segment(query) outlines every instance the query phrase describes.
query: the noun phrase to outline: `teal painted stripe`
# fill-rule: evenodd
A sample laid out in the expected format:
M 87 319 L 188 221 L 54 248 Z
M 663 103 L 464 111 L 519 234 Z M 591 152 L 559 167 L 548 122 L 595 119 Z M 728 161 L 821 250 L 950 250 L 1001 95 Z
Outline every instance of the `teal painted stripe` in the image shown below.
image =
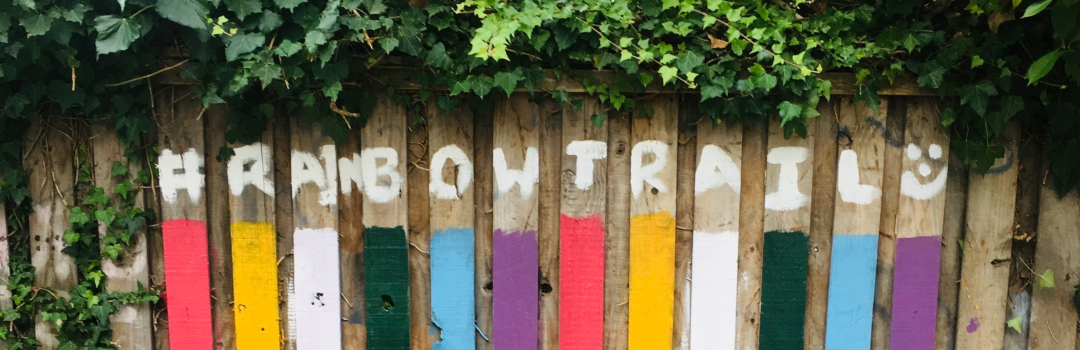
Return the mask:
M 364 229 L 365 292 L 367 319 L 367 349 L 379 349 L 394 350 L 410 348 L 409 291 L 408 278 L 408 244 L 405 230 L 400 226 L 392 228 L 368 227 Z
M 432 345 L 433 350 L 467 350 L 476 348 L 475 339 L 474 267 L 475 261 L 474 244 L 475 240 L 473 228 L 450 228 L 443 231 L 437 231 L 432 235 L 430 248 L 432 321 L 441 331 L 441 338 L 439 342 Z
M 804 344 L 804 320 L 806 305 L 808 258 L 808 238 L 803 232 L 787 232 L 771 231 L 765 233 L 763 251 L 763 270 L 759 350 L 789 350 L 802 349 Z
M 825 350 L 849 350 L 870 349 L 871 339 L 878 245 L 878 234 L 841 234 L 833 236 L 829 291 L 828 300 Z

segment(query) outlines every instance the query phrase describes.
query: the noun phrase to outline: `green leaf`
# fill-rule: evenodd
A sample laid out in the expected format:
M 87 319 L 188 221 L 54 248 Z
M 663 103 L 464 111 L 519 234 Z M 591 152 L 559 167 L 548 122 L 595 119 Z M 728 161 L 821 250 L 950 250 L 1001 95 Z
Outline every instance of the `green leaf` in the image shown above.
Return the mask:
M 959 93 L 961 100 L 961 104 L 969 105 L 979 116 L 985 116 L 990 97 L 998 95 L 996 87 L 988 80 L 983 80 L 978 83 L 971 85 L 966 85 L 960 88 Z
M 943 67 L 938 67 L 926 73 L 919 76 L 917 83 L 921 86 L 930 87 L 935 89 L 940 87 L 944 80 L 944 74 L 947 70 Z
M 206 18 L 209 13 L 204 0 L 157 0 L 155 9 L 162 17 L 187 27 L 199 30 L 207 30 Z
M 274 0 L 275 4 L 277 4 L 280 8 L 288 10 L 292 10 L 307 0 Z
M 498 86 L 502 89 L 507 93 L 508 97 L 512 94 L 518 83 L 523 78 L 520 73 L 506 72 L 497 72 L 494 77 L 494 84 Z
M 71 211 L 69 218 L 69 223 L 77 225 L 82 225 L 87 223 L 90 219 L 88 213 L 84 212 L 81 207 L 74 207 Z
M 675 64 L 678 69 L 683 72 L 686 73 L 692 72 L 695 68 L 701 65 L 704 61 L 704 56 L 701 55 L 693 51 L 687 51 L 680 55 Z
M 803 108 L 801 105 L 792 103 L 788 101 L 782 101 L 778 106 L 779 114 L 782 120 L 782 125 L 794 120 L 799 117 L 802 113 Z
M 294 54 L 298 52 L 303 48 L 302 44 L 285 39 L 273 50 L 274 54 L 286 57 L 292 56 Z
M 265 36 L 261 34 L 256 34 L 246 33 L 227 37 L 224 40 L 226 44 L 225 52 L 227 61 L 234 61 L 241 55 L 249 53 L 262 46 L 265 42 Z
M 378 40 L 379 44 L 383 49 L 386 53 L 390 53 L 399 45 L 399 41 L 397 38 L 389 37 L 383 37 Z
M 1033 84 L 1037 82 L 1051 71 L 1062 54 L 1060 50 L 1055 50 L 1044 55 L 1035 61 L 1024 76 L 1028 79 L 1029 85 Z
M 95 218 L 103 223 L 107 226 L 111 226 L 116 217 L 116 213 L 114 208 L 109 207 L 104 210 L 99 210 L 95 211 Z
M 607 118 L 606 114 L 593 114 L 590 118 L 594 125 L 598 128 L 602 127 Z
M 114 161 L 112 165 L 112 176 L 116 177 L 119 176 L 126 176 L 128 173 L 128 167 L 126 166 L 122 163 L 118 161 Z
M 658 71 L 662 78 L 664 85 L 665 85 L 677 76 L 678 72 L 677 68 L 669 66 L 661 66 Z
M 972 57 L 971 68 L 975 68 L 980 66 L 984 64 L 984 63 L 983 59 L 978 55 L 976 55 Z
M 52 25 L 53 20 L 54 19 L 44 14 L 38 14 L 31 16 L 20 18 L 20 25 L 25 28 L 28 37 L 40 36 L 48 32 Z
M 95 28 L 98 32 L 95 44 L 97 54 L 107 54 L 127 50 L 132 43 L 140 37 L 141 29 L 141 25 L 137 22 L 128 18 L 121 18 L 114 15 L 108 15 L 106 16 L 100 16 L 95 18 Z
M 946 128 L 952 125 L 956 120 L 957 115 L 954 108 L 945 108 L 942 113 L 941 120 L 941 125 Z
M 1029 17 L 1034 16 L 1040 13 L 1044 10 L 1051 4 L 1052 0 L 1042 0 L 1030 5 L 1025 11 L 1021 18 L 1025 18 Z
M 280 27 L 283 23 L 282 17 L 278 14 L 272 11 L 266 10 L 268 11 L 263 11 L 259 24 L 259 31 L 266 33 L 274 30 Z
M 1008 327 L 1013 329 L 1018 333 L 1022 333 L 1022 318 L 1019 316 L 1015 316 L 1007 321 L 1007 325 Z
M 1055 288 L 1055 282 L 1054 271 L 1051 269 L 1046 269 L 1044 273 L 1040 274 L 1035 274 L 1039 277 L 1037 281 L 1036 286 L 1039 290 L 1049 288 Z
M 261 12 L 262 10 L 262 0 L 224 0 L 226 7 L 231 11 L 235 13 L 240 20 L 244 20 L 249 15 Z
M 445 45 L 441 42 L 434 45 L 431 50 L 428 51 L 425 60 L 425 64 L 437 68 L 448 68 L 453 62 L 446 52 Z

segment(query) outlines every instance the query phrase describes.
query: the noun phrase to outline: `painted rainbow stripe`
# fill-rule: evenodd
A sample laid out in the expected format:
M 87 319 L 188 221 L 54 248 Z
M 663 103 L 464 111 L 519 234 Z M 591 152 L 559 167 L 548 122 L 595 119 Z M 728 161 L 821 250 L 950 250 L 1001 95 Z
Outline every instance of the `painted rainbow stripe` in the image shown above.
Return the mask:
M 299 350 L 316 349 L 340 349 L 342 341 L 341 333 L 340 270 L 338 235 L 337 231 L 327 228 L 318 229 L 301 229 L 296 231 L 294 235 L 295 286 L 294 297 L 290 298 L 290 305 L 296 308 L 296 343 Z
M 671 213 L 664 212 L 636 215 L 631 218 L 630 235 L 629 341 L 629 349 L 636 350 L 669 349 L 672 345 L 674 294 L 675 220 Z
M 533 229 L 523 232 L 496 229 L 493 236 L 493 335 L 492 339 L 494 347 L 500 349 L 529 350 L 537 349 L 539 302 L 538 273 L 539 275 L 537 233 Z
M 234 308 L 236 327 L 236 341 L 238 349 L 271 349 L 280 347 L 279 303 L 276 256 L 276 235 L 272 224 L 264 223 L 236 222 L 231 225 L 234 293 Z
M 734 349 L 736 345 L 737 305 L 737 282 L 739 235 L 735 231 L 713 232 L 695 231 L 693 239 L 692 264 L 694 274 L 691 292 L 690 349 Z
M 838 234 L 833 237 L 829 287 L 825 350 L 855 349 L 870 349 L 871 339 L 874 299 L 875 294 L 878 234 Z
M 601 215 L 597 214 L 578 219 L 561 214 L 560 229 L 560 279 L 561 291 L 559 309 L 559 344 L 561 349 L 601 349 L 603 345 L 604 291 L 605 228 Z
M 368 227 L 364 230 L 365 291 L 367 318 L 367 348 L 393 350 L 410 348 L 408 264 L 408 244 L 405 230 L 400 226 L 392 228 Z
M 213 348 L 209 269 L 207 228 L 205 222 L 193 220 L 179 219 L 162 221 L 164 271 L 166 280 L 169 281 L 167 297 L 170 347 L 177 349 L 209 350 Z
M 475 337 L 474 277 L 475 255 L 474 247 L 475 239 L 473 228 L 449 228 L 445 230 L 434 232 L 431 239 L 430 255 L 431 277 L 431 298 L 432 321 L 441 331 L 440 341 L 432 345 L 433 350 L 463 350 L 476 348 Z
M 804 345 L 804 331 L 806 302 L 808 259 L 808 237 L 802 232 L 797 231 L 791 232 L 772 231 L 764 233 L 763 268 L 760 327 L 760 349 L 801 349 Z
M 899 238 L 897 242 L 894 281 L 894 290 L 892 307 L 891 350 L 923 349 L 933 349 L 935 345 L 936 316 L 942 240 L 941 236 L 929 236 L 925 237 Z

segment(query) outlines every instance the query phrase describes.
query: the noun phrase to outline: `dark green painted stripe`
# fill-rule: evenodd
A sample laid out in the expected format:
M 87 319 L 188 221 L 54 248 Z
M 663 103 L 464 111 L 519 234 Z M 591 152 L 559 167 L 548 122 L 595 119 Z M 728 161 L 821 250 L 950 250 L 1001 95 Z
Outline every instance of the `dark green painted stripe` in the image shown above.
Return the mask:
M 808 258 L 808 238 L 803 232 L 787 232 L 771 231 L 764 234 L 763 271 L 759 350 L 779 350 L 802 349 L 804 344 L 804 320 L 806 305 Z
M 381 349 L 394 350 L 410 348 L 409 290 L 408 269 L 408 245 L 405 230 L 399 226 L 393 228 L 367 227 L 364 231 L 364 249 L 365 293 L 367 317 L 367 349 Z

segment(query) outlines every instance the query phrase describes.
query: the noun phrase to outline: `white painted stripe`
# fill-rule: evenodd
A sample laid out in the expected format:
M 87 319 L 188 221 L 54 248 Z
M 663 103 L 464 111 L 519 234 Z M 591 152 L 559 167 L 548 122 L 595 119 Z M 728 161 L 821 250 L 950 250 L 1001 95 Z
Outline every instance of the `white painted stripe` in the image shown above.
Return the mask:
M 726 231 L 718 233 L 695 231 L 693 236 L 692 269 L 690 339 L 690 349 L 724 350 L 735 348 L 736 327 L 737 275 L 738 251 L 738 232 Z
M 290 303 L 296 305 L 296 333 L 297 349 L 302 350 L 341 349 L 340 287 L 339 250 L 338 233 L 334 230 L 326 228 L 297 230 L 294 237 L 295 281 L 295 297 L 290 297 Z

